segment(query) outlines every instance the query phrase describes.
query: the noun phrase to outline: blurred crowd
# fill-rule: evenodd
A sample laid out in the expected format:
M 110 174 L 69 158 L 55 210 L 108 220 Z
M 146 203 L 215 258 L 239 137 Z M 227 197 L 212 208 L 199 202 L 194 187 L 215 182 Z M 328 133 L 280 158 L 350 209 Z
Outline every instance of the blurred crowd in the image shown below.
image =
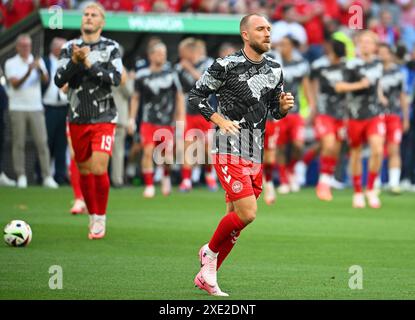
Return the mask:
M 362 10 L 364 21 L 364 26 L 376 32 L 384 42 L 391 44 L 404 43 L 408 50 L 412 50 L 415 42 L 415 0 L 409 0 L 279 0 L 150 0 L 98 0 L 107 11 L 122 11 L 140 13 L 154 12 L 159 13 L 177 13 L 181 12 L 192 13 L 243 14 L 254 13 L 262 13 L 266 15 L 273 21 L 280 20 L 284 14 L 284 8 L 288 5 L 293 5 L 295 13 L 289 18 L 303 27 L 306 34 L 306 41 L 310 44 L 322 44 L 325 30 L 330 27 L 332 21 L 339 21 L 341 25 L 349 26 L 351 17 L 356 14 L 356 9 L 348 10 L 358 5 Z M 0 5 L 0 25 L 4 29 L 9 28 L 35 10 L 56 5 L 66 9 L 81 10 L 88 1 L 78 0 L 1 0 Z

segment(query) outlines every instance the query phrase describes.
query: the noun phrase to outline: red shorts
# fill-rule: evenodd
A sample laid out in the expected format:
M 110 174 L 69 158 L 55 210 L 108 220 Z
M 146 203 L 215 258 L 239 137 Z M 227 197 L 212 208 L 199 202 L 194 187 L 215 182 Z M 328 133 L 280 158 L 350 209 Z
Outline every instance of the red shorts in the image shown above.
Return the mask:
M 69 123 L 69 130 L 75 157 L 75 161 L 81 163 L 87 161 L 91 156 L 93 152 L 104 152 L 111 155 L 114 142 L 114 137 L 116 124 L 108 123 L 86 124 L 79 124 Z
M 214 166 L 219 180 L 225 191 L 226 202 L 232 202 L 253 195 L 258 198 L 262 191 L 262 164 L 246 160 L 240 157 L 227 154 L 216 154 L 213 156 L 214 162 Z
M 190 140 L 190 137 L 199 136 L 198 132 L 197 131 L 201 132 L 205 136 L 208 134 L 209 130 L 213 128 L 212 123 L 207 121 L 202 115 L 186 115 L 186 123 L 185 134 L 185 138 L 189 136 Z
M 382 116 L 377 116 L 372 118 L 361 120 L 349 119 L 347 123 L 347 131 L 350 147 L 357 147 L 363 144 L 367 141 L 370 136 L 375 135 L 385 136 L 386 132 L 385 124 L 384 120 L 384 116 L 380 115 Z
M 400 144 L 402 140 L 403 131 L 403 127 L 401 119 L 400 119 L 399 115 L 390 114 L 385 116 L 386 134 L 386 140 L 388 144 Z
M 171 126 L 160 125 L 156 125 L 151 123 L 143 122 L 141 125 L 140 130 L 141 140 L 143 145 L 156 145 L 164 141 L 165 141 L 169 144 L 173 145 L 174 141 L 174 128 Z
M 277 122 L 278 134 L 277 145 L 284 145 L 294 141 L 298 141 L 303 142 L 305 138 L 304 125 L 304 121 L 302 117 L 298 114 L 288 114 L 286 117 Z
M 345 136 L 345 122 L 343 119 L 339 119 L 332 117 L 328 115 L 317 115 L 315 119 L 314 127 L 317 140 L 325 136 L 330 134 L 334 134 L 339 142 L 340 141 L 344 140 Z
M 275 150 L 277 145 L 278 133 L 278 121 L 272 120 L 267 120 L 266 123 L 265 133 L 264 140 L 264 146 L 265 150 Z

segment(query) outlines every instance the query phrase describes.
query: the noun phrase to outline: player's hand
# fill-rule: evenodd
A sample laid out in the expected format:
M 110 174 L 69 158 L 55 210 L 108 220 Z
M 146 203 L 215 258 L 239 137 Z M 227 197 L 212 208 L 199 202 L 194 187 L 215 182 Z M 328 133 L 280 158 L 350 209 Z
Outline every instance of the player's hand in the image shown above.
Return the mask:
M 180 62 L 181 66 L 186 70 L 190 70 L 194 68 L 194 67 L 191 62 L 185 59 L 181 59 Z
M 130 117 L 128 124 L 127 132 L 129 136 L 133 136 L 136 130 L 136 123 L 135 119 L 131 118 Z
M 387 107 L 389 103 L 389 101 L 385 96 L 381 96 L 380 98 L 379 96 L 380 103 L 381 103 L 383 107 Z
M 233 121 L 224 119 L 217 124 L 219 127 L 222 133 L 227 134 L 235 134 L 235 135 L 239 134 L 239 131 L 240 127 L 238 121 Z
M 294 97 L 291 93 L 287 92 L 282 92 L 280 96 L 280 101 L 279 99 L 280 106 L 280 110 L 284 113 L 286 113 L 294 107 Z

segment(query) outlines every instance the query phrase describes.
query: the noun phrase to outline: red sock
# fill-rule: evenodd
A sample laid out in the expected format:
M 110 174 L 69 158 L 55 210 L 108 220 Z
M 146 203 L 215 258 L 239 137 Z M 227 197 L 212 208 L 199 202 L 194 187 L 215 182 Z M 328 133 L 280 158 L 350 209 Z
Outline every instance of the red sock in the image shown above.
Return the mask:
M 143 169 L 143 178 L 145 186 L 150 186 L 154 184 L 153 179 L 153 170 L 145 171 Z
M 163 173 L 164 177 L 166 177 L 170 176 L 170 167 L 168 166 L 164 166 L 163 169 Z
M 97 211 L 95 213 L 98 215 L 105 215 L 106 213 L 107 206 L 110 187 L 110 183 L 108 173 L 106 173 L 102 175 L 94 175 L 95 183 L 95 195 L 97 207 Z
M 95 180 L 94 175 L 90 174 L 86 175 L 80 175 L 80 185 L 89 214 L 96 214 L 98 210 L 96 200 L 96 195 Z
M 244 224 L 235 212 L 230 212 L 224 216 L 221 220 L 212 237 L 209 243 L 209 247 L 213 252 L 218 253 L 223 243 L 229 238 L 230 238 L 232 233 L 234 234 L 242 230 L 245 226 Z
M 84 199 L 81 188 L 80 183 L 80 175 L 79 170 L 74 159 L 71 159 L 69 169 L 70 182 L 72 187 L 75 199 Z
M 335 174 L 334 173 L 337 161 L 337 159 L 333 157 L 327 156 L 322 156 L 320 159 L 320 173 L 331 175 Z
M 303 157 L 303 162 L 304 162 L 306 166 L 308 166 L 316 156 L 316 149 L 314 148 L 312 148 L 306 152 Z
M 187 168 L 183 167 L 182 170 L 182 180 L 189 179 L 189 180 L 191 179 L 191 175 L 192 171 L 191 168 Z
M 295 173 L 294 172 L 294 168 L 297 162 L 297 160 L 292 160 L 288 163 L 287 168 L 288 172 L 291 174 Z
M 357 176 L 353 176 L 353 182 L 354 192 L 357 193 L 362 193 L 363 189 L 362 188 L 362 184 L 361 175 L 355 175 Z
M 219 269 L 222 263 L 226 258 L 229 254 L 230 252 L 233 248 L 240 234 L 240 231 L 235 232 L 237 233 L 232 233 L 230 237 L 224 241 L 219 250 L 219 252 L 217 260 L 217 270 Z
M 368 174 L 368 178 L 367 189 L 369 190 L 373 190 L 374 188 L 375 181 L 378 175 L 378 173 L 376 172 L 369 172 Z
M 264 164 L 264 171 L 263 169 L 264 173 L 265 181 L 267 182 L 272 181 L 272 176 L 274 164 Z
M 278 164 L 280 165 L 277 165 L 279 173 L 279 176 L 280 184 L 288 184 L 289 181 L 288 178 L 287 166 L 284 164 L 285 165 Z
M 210 164 L 206 164 L 205 167 L 205 174 L 210 174 L 212 173 L 212 169 L 214 167 Z

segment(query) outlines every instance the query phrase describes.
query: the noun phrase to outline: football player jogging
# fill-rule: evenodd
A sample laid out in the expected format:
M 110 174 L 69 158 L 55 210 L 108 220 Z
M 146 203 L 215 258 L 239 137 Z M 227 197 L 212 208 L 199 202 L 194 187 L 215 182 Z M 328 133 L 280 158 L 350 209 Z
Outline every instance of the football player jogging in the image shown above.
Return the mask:
M 271 25 L 263 15 L 253 14 L 243 17 L 240 23 L 240 33 L 244 43 L 243 49 L 222 59 L 217 59 L 191 90 L 188 101 L 192 106 L 197 107 L 202 115 L 217 126 L 213 148 L 214 166 L 221 184 L 225 191 L 227 212 L 221 220 L 208 244 L 202 246 L 199 252 L 201 268 L 194 280 L 196 286 L 212 295 L 227 296 L 219 287 L 217 281 L 217 270 L 232 249 L 242 230 L 255 219 L 257 210 L 257 200 L 262 190 L 262 172 L 263 140 L 266 120 L 269 111 L 275 119 L 282 119 L 294 105 L 294 97 L 289 93 L 282 92 L 283 78 L 281 66 L 274 60 L 265 56 L 271 45 L 270 35 Z M 218 112 L 214 111 L 208 102 L 208 96 L 214 92 L 218 97 L 219 103 Z
M 295 49 L 299 44 L 292 38 L 286 35 L 279 44 L 282 66 L 284 70 L 284 89 L 292 93 L 295 98 L 295 105 L 284 121 L 277 122 L 277 167 L 279 172 L 280 184 L 278 192 L 282 194 L 286 194 L 290 192 L 298 192 L 300 187 L 294 174 L 294 168 L 297 162 L 302 159 L 304 146 L 304 120 L 300 114 L 299 103 L 299 96 L 300 86 L 302 86 L 310 108 L 315 109 L 309 78 L 310 68 L 308 62 L 296 53 Z M 287 158 L 287 147 L 290 143 L 292 147 L 290 154 Z M 267 170 L 266 164 L 264 169 Z
M 346 63 L 348 77 L 347 82 L 338 82 L 336 85 L 336 92 L 341 93 L 349 93 L 348 98 L 348 117 L 347 132 L 350 148 L 350 167 L 353 180 L 354 193 L 352 203 L 353 208 L 364 208 L 366 204 L 362 186 L 362 148 L 365 142 L 369 143 L 370 153 L 368 165 L 368 174 L 366 196 L 370 207 L 375 208 L 380 208 L 381 204 L 378 194 L 374 187 L 376 179 L 382 163 L 385 131 L 384 114 L 384 109 L 379 102 L 381 92 L 379 81 L 382 76 L 382 65 L 376 55 L 378 43 L 376 34 L 370 31 L 363 31 L 358 35 L 357 46 L 360 57 Z
M 383 93 L 381 102 L 385 109 L 386 139 L 386 143 L 388 159 L 389 173 L 389 188 L 391 193 L 396 194 L 400 194 L 401 159 L 400 154 L 400 146 L 403 132 L 407 132 L 410 126 L 409 117 L 409 105 L 405 89 L 405 78 L 400 68 L 394 62 L 395 56 L 390 47 L 386 44 L 379 45 L 379 57 L 383 64 L 383 75 L 380 82 Z
M 142 170 L 145 186 L 143 194 L 144 198 L 151 198 L 155 196 L 155 189 L 153 177 L 154 171 L 153 155 L 156 145 L 163 143 L 163 154 L 158 155 L 154 154 L 154 159 L 161 161 L 164 155 L 164 170 L 161 182 L 161 190 L 163 195 L 169 195 L 171 191 L 170 166 L 173 162 L 174 132 L 174 121 L 180 121 L 184 123 L 185 112 L 184 99 L 181 85 L 176 72 L 171 67 L 166 65 L 167 60 L 167 49 L 164 43 L 160 42 L 156 42 L 147 48 L 147 52 L 150 63 L 148 67 L 141 69 L 136 73 L 135 94 L 135 101 L 141 101 L 141 106 L 143 109 L 142 121 L 140 131 L 143 147 L 142 166 Z M 138 103 L 131 105 L 130 118 L 135 119 L 138 111 Z
M 316 110 L 317 113 L 314 120 L 314 126 L 316 137 L 320 142 L 320 169 L 319 180 L 316 189 L 317 196 L 320 200 L 327 201 L 332 201 L 332 197 L 331 186 L 342 142 L 345 137 L 345 118 L 347 105 L 346 94 L 340 94 L 335 92 L 335 84 L 341 81 L 345 81 L 345 62 L 344 58 L 346 53 L 345 45 L 341 42 L 336 40 L 331 40 L 327 45 L 327 55 L 314 61 L 311 67 L 311 71 L 312 87 L 317 101 Z
M 106 214 L 110 185 L 107 169 L 113 145 L 117 111 L 112 97 L 111 86 L 118 86 L 121 80 L 122 64 L 118 44 L 114 41 L 100 36 L 105 23 L 105 12 L 102 6 L 92 2 L 86 6 L 83 12 L 81 27 L 81 37 L 68 42 L 63 46 L 55 81 L 56 85 L 61 88 L 68 82 L 68 100 L 70 101 L 69 124 L 70 135 L 74 152 L 74 157 L 80 172 L 80 183 L 83 196 L 88 209 L 90 219 L 88 239 L 99 239 L 105 237 L 106 227 Z

